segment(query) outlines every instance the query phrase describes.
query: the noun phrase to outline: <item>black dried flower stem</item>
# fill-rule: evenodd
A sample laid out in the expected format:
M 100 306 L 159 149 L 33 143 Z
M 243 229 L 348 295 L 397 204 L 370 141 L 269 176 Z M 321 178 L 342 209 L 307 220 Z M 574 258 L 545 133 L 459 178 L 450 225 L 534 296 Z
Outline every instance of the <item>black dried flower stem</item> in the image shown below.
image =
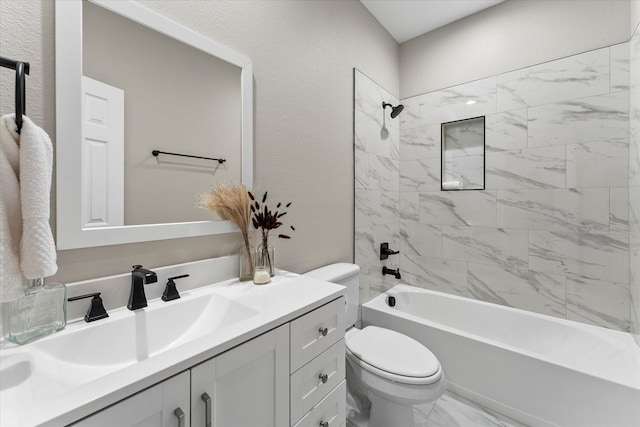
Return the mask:
M 268 193 L 264 193 L 260 203 L 256 198 L 249 190 L 248 194 L 251 200 L 250 204 L 251 212 L 251 221 L 255 229 L 260 230 L 262 241 L 262 259 L 266 261 L 270 271 L 273 269 L 271 258 L 268 251 L 268 239 L 271 231 L 280 228 L 283 224 L 280 218 L 284 217 L 288 212 L 279 210 L 282 206 L 282 202 L 277 203 L 275 212 L 271 211 L 266 204 Z M 284 239 L 290 239 L 291 237 L 285 234 L 278 234 L 278 237 Z M 290 202 L 283 207 L 287 208 L 290 207 L 292 203 Z M 293 226 L 289 226 L 292 231 L 296 231 Z

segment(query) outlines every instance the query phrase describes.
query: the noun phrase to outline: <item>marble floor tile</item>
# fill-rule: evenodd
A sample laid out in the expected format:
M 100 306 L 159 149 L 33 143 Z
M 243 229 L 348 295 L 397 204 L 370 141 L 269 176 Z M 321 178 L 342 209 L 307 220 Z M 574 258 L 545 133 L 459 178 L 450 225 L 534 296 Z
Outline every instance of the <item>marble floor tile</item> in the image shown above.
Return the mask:
M 419 407 L 415 409 L 416 417 L 416 426 L 425 427 L 526 427 L 526 425 L 483 407 L 476 403 L 450 392 L 446 392 L 437 402 L 435 406 L 428 415 L 422 413 Z

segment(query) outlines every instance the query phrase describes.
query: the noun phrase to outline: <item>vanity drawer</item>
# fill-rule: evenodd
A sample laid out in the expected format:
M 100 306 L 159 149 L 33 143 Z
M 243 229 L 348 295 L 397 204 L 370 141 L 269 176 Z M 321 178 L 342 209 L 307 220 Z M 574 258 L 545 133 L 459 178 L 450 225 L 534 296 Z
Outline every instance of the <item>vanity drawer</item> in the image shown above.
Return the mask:
M 298 422 L 294 427 L 316 427 L 320 426 L 333 427 L 341 427 L 345 425 L 346 413 L 346 381 L 342 379 L 342 382 L 327 396 Z
M 345 378 L 345 341 L 342 339 L 331 347 L 297 371 L 291 375 L 290 383 L 291 409 L 291 419 L 294 423 L 299 420 L 320 401 Z
M 345 300 L 343 296 L 291 322 L 290 334 L 291 352 L 291 373 L 295 372 L 304 365 L 344 337 L 345 329 Z

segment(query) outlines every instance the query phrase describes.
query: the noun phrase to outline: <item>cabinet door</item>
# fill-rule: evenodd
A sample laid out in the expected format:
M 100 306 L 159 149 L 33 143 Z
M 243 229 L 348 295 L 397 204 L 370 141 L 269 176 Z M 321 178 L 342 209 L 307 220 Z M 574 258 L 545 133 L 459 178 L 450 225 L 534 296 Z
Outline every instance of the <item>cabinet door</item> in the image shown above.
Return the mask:
M 266 427 L 287 426 L 289 422 L 289 325 L 285 325 L 251 340 L 191 369 L 192 404 L 191 408 L 192 418 L 191 427 L 206 427 L 207 403 L 202 397 L 204 393 L 212 399 L 210 405 L 212 425 L 218 427 Z
M 111 427 L 115 426 L 122 427 L 176 427 L 181 426 L 188 427 L 190 423 L 190 405 L 189 372 L 186 371 L 115 404 L 74 424 L 73 427 Z M 182 424 L 176 413 L 179 410 L 183 413 Z

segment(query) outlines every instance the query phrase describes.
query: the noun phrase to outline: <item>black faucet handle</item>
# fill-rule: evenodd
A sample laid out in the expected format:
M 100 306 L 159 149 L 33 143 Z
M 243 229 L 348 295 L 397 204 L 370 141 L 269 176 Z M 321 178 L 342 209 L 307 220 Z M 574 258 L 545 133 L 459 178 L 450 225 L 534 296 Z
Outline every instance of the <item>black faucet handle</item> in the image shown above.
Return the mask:
M 380 260 L 384 260 L 388 259 L 388 256 L 391 255 L 399 254 L 399 251 L 396 251 L 389 249 L 389 244 L 390 243 L 386 242 L 385 243 L 381 243 L 380 248 Z
M 169 301 L 181 298 L 177 290 L 174 280 L 189 277 L 189 274 L 185 274 L 168 278 L 168 282 L 167 283 L 163 294 L 161 298 L 164 301 Z
M 98 320 L 105 318 L 109 316 L 104 307 L 103 304 L 102 298 L 100 297 L 101 293 L 90 293 L 92 294 L 87 294 L 68 298 L 67 300 L 70 302 L 91 297 L 91 301 L 90 306 L 84 318 L 85 322 L 90 322 Z

